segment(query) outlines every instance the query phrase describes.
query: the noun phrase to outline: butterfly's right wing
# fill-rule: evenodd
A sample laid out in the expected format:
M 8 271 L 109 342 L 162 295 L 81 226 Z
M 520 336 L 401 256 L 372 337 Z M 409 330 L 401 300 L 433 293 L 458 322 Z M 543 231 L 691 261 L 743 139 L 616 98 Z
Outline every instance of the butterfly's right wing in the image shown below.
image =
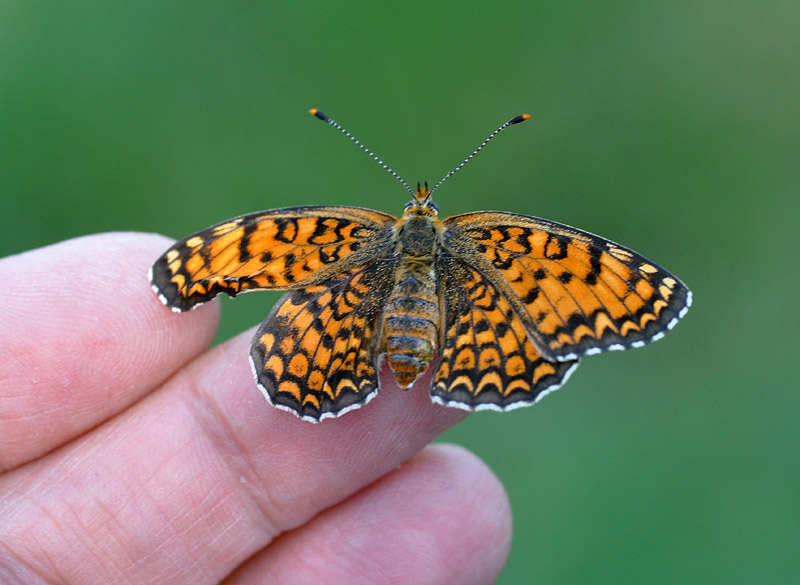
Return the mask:
M 237 217 L 200 231 L 177 242 L 158 259 L 151 269 L 150 277 L 153 288 L 163 303 L 174 311 L 185 311 L 210 300 L 222 291 L 233 297 L 240 292 L 261 289 L 282 290 L 302 288 L 318 283 L 380 254 L 392 240 L 396 218 L 391 215 L 369 209 L 339 206 L 310 206 L 270 210 Z
M 458 258 L 446 257 L 439 259 L 437 271 L 441 279 L 441 302 L 444 324 L 440 337 L 440 354 L 430 391 L 434 401 L 444 405 L 470 410 L 507 410 L 532 404 L 562 385 L 578 365 L 578 360 L 558 361 L 546 359 L 536 347 L 523 321 L 506 294 L 487 279 L 475 268 Z
M 604 351 L 638 347 L 661 338 L 685 315 L 691 303 L 691 292 L 677 277 L 634 251 L 590 233 L 548 220 L 504 212 L 474 212 L 445 219 L 445 242 L 449 253 L 460 257 L 476 268 L 496 289 L 504 291 L 536 342 L 540 352 L 551 360 L 569 360 Z

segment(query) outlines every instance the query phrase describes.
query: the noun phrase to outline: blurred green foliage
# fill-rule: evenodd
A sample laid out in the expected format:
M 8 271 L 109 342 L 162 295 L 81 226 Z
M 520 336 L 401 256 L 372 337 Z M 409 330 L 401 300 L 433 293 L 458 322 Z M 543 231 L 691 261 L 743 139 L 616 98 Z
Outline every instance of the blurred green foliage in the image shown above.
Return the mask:
M 336 132 L 308 116 L 308 107 L 319 107 L 341 122 L 410 182 L 438 180 L 505 119 L 527 110 L 533 120 L 508 131 L 436 194 L 443 216 L 490 207 L 545 217 L 605 235 L 646 255 L 679 275 L 695 292 L 695 307 L 672 334 L 648 349 L 587 358 L 567 386 L 535 407 L 504 414 L 479 413 L 445 435 L 485 458 L 507 486 L 515 513 L 515 548 L 500 583 L 796 583 L 800 570 L 800 476 L 797 310 L 800 198 L 800 5 L 795 0 L 670 2 L 357 2 L 48 2 L 11 0 L 0 4 L 0 254 L 5 255 L 88 233 L 111 230 L 158 231 L 177 238 L 233 215 L 279 206 L 302 204 L 357 204 L 399 214 L 408 196 L 398 184 Z M 277 295 L 258 294 L 226 304 L 221 340 L 262 320 Z

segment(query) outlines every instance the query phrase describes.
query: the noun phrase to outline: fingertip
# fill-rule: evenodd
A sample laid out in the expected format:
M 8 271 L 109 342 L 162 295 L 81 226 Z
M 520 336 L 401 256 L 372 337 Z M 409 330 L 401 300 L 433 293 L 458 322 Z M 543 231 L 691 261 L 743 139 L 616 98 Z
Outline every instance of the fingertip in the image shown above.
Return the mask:
M 487 464 L 475 454 L 460 445 L 440 443 L 428 447 L 409 463 L 424 465 L 432 472 L 427 476 L 439 484 L 430 486 L 431 491 L 442 495 L 451 508 L 449 514 L 458 521 L 467 522 L 471 527 L 471 534 L 464 534 L 463 550 L 479 549 L 493 548 L 492 552 L 485 557 L 494 562 L 494 566 L 486 566 L 487 574 L 495 573 L 499 575 L 510 553 L 513 521 L 509 499 L 503 484 Z M 446 494 L 459 494 L 459 498 L 448 498 Z
M 510 514 L 505 490 L 489 468 L 476 456 L 461 448 L 450 445 L 428 446 L 406 463 L 341 503 L 327 510 L 306 524 L 282 536 L 268 548 L 253 557 L 231 576 L 229 583 L 264 582 L 300 582 L 351 583 L 365 578 L 371 583 L 415 583 L 476 585 L 494 582 L 502 571 L 508 556 L 511 531 Z M 312 549 L 316 553 L 298 566 L 297 555 Z
M 148 268 L 170 244 L 172 240 L 154 233 L 117 232 L 84 236 L 2 259 L 3 273 L 14 275 L 8 282 L 0 328 L 0 353 L 6 358 L 0 365 L 0 395 L 15 398 L 3 402 L 0 418 L 10 421 L 0 432 L 0 444 L 4 444 L 0 465 L 9 469 L 42 454 L 116 414 L 167 379 L 175 371 L 206 348 L 214 338 L 220 316 L 217 302 L 185 316 L 172 313 L 159 302 L 148 281 Z
M 451 444 L 436 444 L 427 447 L 407 463 L 407 474 L 423 485 L 414 485 L 412 491 L 419 495 L 414 498 L 415 512 L 422 528 L 448 542 L 430 550 L 430 563 L 440 575 L 440 583 L 493 583 L 503 570 L 510 552 L 512 533 L 512 519 L 509 501 L 504 486 L 484 461 L 463 447 Z M 411 480 L 397 483 L 408 492 Z

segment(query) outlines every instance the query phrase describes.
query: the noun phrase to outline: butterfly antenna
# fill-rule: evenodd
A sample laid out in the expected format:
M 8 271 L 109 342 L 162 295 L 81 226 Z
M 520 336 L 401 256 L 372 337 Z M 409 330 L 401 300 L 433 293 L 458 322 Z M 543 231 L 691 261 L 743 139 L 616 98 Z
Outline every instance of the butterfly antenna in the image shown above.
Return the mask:
M 368 148 L 338 123 L 318 109 L 313 108 L 308 111 L 316 117 L 337 129 L 345 135 L 374 160 L 385 170 L 401 183 L 412 196 L 414 196 L 414 192 L 407 182 L 401 177 Z
M 455 168 L 444 176 L 430 191 L 430 195 L 444 182 L 453 175 L 460 170 L 498 134 L 509 126 L 517 124 L 529 119 L 531 116 L 528 114 L 521 114 L 507 121 L 493 132 L 460 164 Z

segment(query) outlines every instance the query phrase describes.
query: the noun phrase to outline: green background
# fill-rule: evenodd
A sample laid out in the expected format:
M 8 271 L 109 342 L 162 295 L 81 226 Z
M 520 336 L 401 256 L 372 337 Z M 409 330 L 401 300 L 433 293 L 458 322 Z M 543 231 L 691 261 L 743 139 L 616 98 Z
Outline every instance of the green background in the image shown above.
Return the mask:
M 410 182 L 438 180 L 508 117 L 529 111 L 533 120 L 508 130 L 436 193 L 443 216 L 481 209 L 499 209 L 545 217 L 599 233 L 635 249 L 675 272 L 694 290 L 695 304 L 685 320 L 665 340 L 644 349 L 587 358 L 567 386 L 532 409 L 474 415 L 444 437 L 470 447 L 490 464 L 508 488 L 515 514 L 514 548 L 500 583 L 797 583 L 800 578 L 800 409 L 798 341 L 800 178 L 800 7 L 797 1 L 603 2 L 291 2 L 47 2 L 14 0 L 0 3 L 0 252 L 5 255 L 79 235 L 110 230 L 158 231 L 177 238 L 234 215 L 289 204 L 341 204 L 373 207 L 399 215 L 408 197 L 403 188 L 339 134 L 308 115 L 308 107 L 320 107 L 352 131 Z M 226 302 L 220 340 L 263 320 L 276 296 L 264 293 Z

